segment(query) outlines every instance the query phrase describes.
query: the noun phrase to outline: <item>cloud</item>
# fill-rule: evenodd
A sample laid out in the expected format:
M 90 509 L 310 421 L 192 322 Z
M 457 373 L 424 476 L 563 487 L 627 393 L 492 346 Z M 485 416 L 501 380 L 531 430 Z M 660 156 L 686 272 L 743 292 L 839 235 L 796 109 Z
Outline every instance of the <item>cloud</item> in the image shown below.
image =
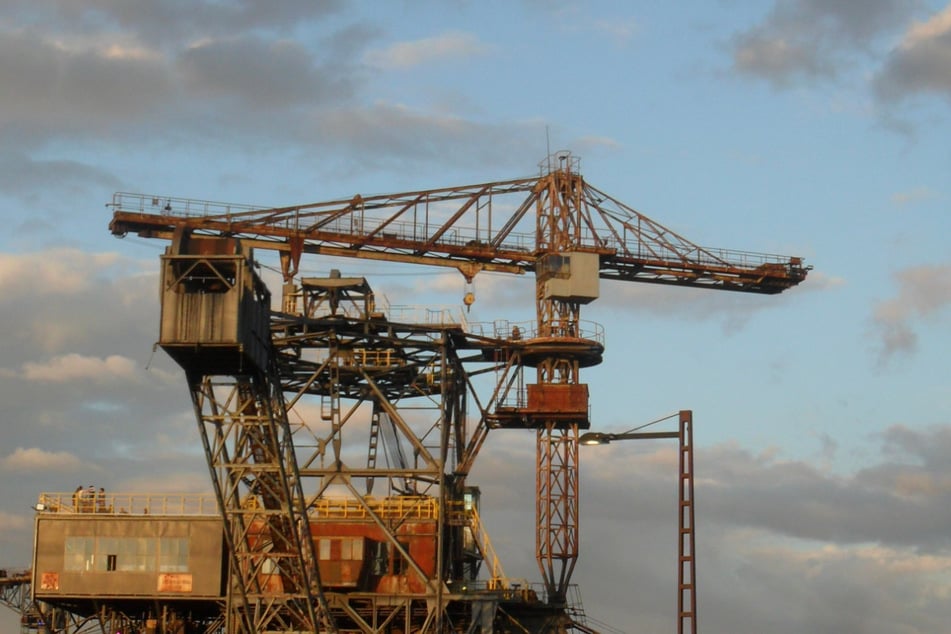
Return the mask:
M 949 614 L 951 543 L 945 528 L 951 519 L 951 468 L 944 457 L 951 448 L 951 425 L 937 425 L 923 430 L 898 424 L 870 438 L 878 441 L 879 452 L 867 467 L 836 474 L 805 461 L 786 460 L 778 449 L 757 453 L 730 443 L 695 447 L 695 492 L 700 618 L 711 632 L 767 631 L 782 634 L 805 632 L 865 632 L 879 634 L 941 631 L 940 618 Z M 585 590 L 585 611 L 620 627 L 628 614 L 637 612 L 643 623 L 661 630 L 676 602 L 677 466 L 670 443 L 645 441 L 634 444 L 617 444 L 582 449 L 582 553 L 575 579 Z M 923 477 L 933 485 L 911 491 L 904 485 L 909 476 Z M 624 541 L 622 548 L 608 548 L 602 544 L 617 544 L 617 533 L 638 536 Z M 907 610 L 912 603 L 928 609 Z M 616 579 L 629 580 L 619 588 Z
M 0 303 L 14 298 L 23 299 L 25 295 L 35 296 L 52 295 L 59 296 L 81 294 L 89 289 L 97 277 L 115 268 L 129 265 L 129 261 L 124 261 L 115 253 L 88 253 L 77 249 L 59 248 L 46 251 L 22 254 L 0 253 L 0 298 Z
M 97 383 L 109 383 L 117 380 L 125 381 L 135 377 L 137 370 L 136 364 L 130 359 L 116 355 L 111 355 L 104 358 L 87 357 L 77 354 L 69 354 L 56 357 L 44 363 L 29 362 L 24 364 L 22 370 L 22 375 L 26 380 L 53 383 L 64 383 L 79 380 L 85 380 Z
M 879 302 L 875 305 L 872 315 L 872 327 L 879 351 L 879 360 L 884 363 L 901 353 L 911 354 L 917 349 L 918 338 L 913 326 L 914 320 L 922 318 L 929 318 L 937 315 L 951 303 L 951 264 L 939 264 L 914 267 L 896 273 L 895 278 L 898 284 L 897 297 Z
M 765 80 L 777 87 L 782 87 L 801 79 L 808 81 L 835 77 L 842 68 L 850 64 L 856 53 L 866 50 L 874 40 L 897 24 L 914 9 L 915 3 L 910 0 L 872 0 L 860 3 L 840 2 L 828 2 L 821 0 L 778 0 L 762 22 L 735 35 L 731 44 L 733 68 L 737 73 Z
M 0 151 L 0 191 L 27 201 L 35 206 L 38 201 L 64 194 L 78 198 L 84 197 L 91 188 L 119 189 L 120 181 L 107 171 L 83 162 L 71 159 L 50 160 L 33 158 L 14 151 Z M 29 232 L 32 227 L 36 227 L 37 218 L 33 215 L 20 219 L 13 231 Z
M 273 30 L 304 19 L 322 17 L 342 6 L 337 2 L 307 3 L 294 2 L 268 3 L 268 11 L 259 11 L 253 2 L 201 2 L 196 6 L 157 2 L 89 3 L 73 11 L 73 4 L 49 0 L 29 9 L 23 4 L 23 27 L 0 26 L 0 56 L 9 61 L 0 68 L 0 82 L 4 87 L 0 111 L 0 136 L 8 147 L 35 149 L 49 139 L 95 141 L 141 140 L 145 132 L 149 144 L 194 142 L 195 138 L 224 136 L 251 139 L 275 135 L 293 140 L 302 120 L 300 111 L 345 102 L 363 81 L 354 50 L 368 42 L 371 29 L 357 25 L 342 26 L 306 40 L 296 40 L 287 29 Z M 139 127 L 146 122 L 148 131 L 163 125 L 168 132 L 159 138 Z M 262 109 L 273 115 L 262 124 Z M 43 28 L 29 26 L 35 20 Z
M 150 342 L 157 331 L 158 305 L 156 289 L 158 284 L 155 260 L 139 261 L 108 252 L 91 253 L 69 248 L 58 248 L 25 253 L 0 253 L 0 309 L 4 314 L 5 337 L 0 340 L 0 351 L 8 368 L 36 361 L 36 348 L 42 350 L 52 357 L 73 353 L 85 354 L 105 348 L 118 353 L 135 337 Z M 122 311 L 106 310 L 106 306 L 121 307 Z
M 440 161 L 445 167 L 448 163 L 465 166 L 492 164 L 498 170 L 507 165 L 522 166 L 534 161 L 536 145 L 534 141 L 540 127 L 536 122 L 511 122 L 502 124 L 480 121 L 458 115 L 422 110 L 407 105 L 380 101 L 368 106 L 329 109 L 315 115 L 309 135 L 323 144 L 347 149 L 366 166 L 372 165 L 404 170 L 421 161 Z
M 53 138 L 59 148 L 94 143 L 97 149 L 132 143 L 146 151 L 180 152 L 184 147 L 195 161 L 213 157 L 224 148 L 242 147 L 260 158 L 319 157 L 319 170 L 359 173 L 382 168 L 410 169 L 415 162 L 499 167 L 500 158 L 512 167 L 534 164 L 543 125 L 532 121 L 501 124 L 477 120 L 458 108 L 450 114 L 382 100 L 371 102 L 365 94 L 381 67 L 370 67 L 367 58 L 392 70 L 442 60 L 455 62 L 489 52 L 490 48 L 471 34 L 453 31 L 418 42 L 403 42 L 386 51 L 367 51 L 385 33 L 370 23 L 324 19 L 343 9 L 343 3 L 312 3 L 328 7 L 317 11 L 301 2 L 285 1 L 274 7 L 275 16 L 244 2 L 199 2 L 195 7 L 162 2 L 94 2 L 75 9 L 75 3 L 43 0 L 17 4 L 21 27 L 0 24 L 0 57 L 9 61 L 0 68 L 0 105 L 0 168 L 0 190 L 21 198 L 47 197 L 68 187 L 85 194 L 91 188 L 120 190 L 124 167 L 108 172 L 86 160 L 88 147 L 60 157 L 39 152 Z M 59 226 L 56 218 L 35 215 L 21 222 L 20 233 L 32 236 L 49 233 Z M 310 20 L 306 38 L 299 29 Z
M 0 123 L 4 138 L 22 141 L 55 133 L 89 137 L 104 133 L 115 134 L 123 125 L 155 114 L 175 96 L 168 67 L 157 56 L 118 56 L 108 50 L 89 48 L 74 50 L 59 45 L 52 34 L 22 30 L 12 30 L 0 28 L 0 57 L 10 61 L 0 68 L 0 84 L 4 85 Z M 46 81 L 36 81 L 36 77 L 44 77 Z
M 456 31 L 452 31 L 435 36 L 414 41 L 399 42 L 387 48 L 368 51 L 363 58 L 367 64 L 383 69 L 406 69 L 428 63 L 438 62 L 450 59 L 463 59 L 486 54 L 490 48 L 479 41 L 474 34 Z
M 716 631 L 768 631 L 780 634 L 799 632 L 861 632 L 869 634 L 887 634 L 893 632 L 923 633 L 942 630 L 939 613 L 947 612 L 939 605 L 946 603 L 949 586 L 944 571 L 951 562 L 950 557 L 923 557 L 912 550 L 869 545 L 839 546 L 822 543 L 774 540 L 772 536 L 753 532 L 739 532 L 728 536 L 729 542 L 717 545 L 724 549 L 704 560 L 707 577 L 712 573 L 725 582 L 724 586 L 701 585 L 702 596 L 711 608 L 704 613 L 707 625 Z M 747 601 L 767 609 L 741 608 L 742 614 L 734 613 L 735 595 L 745 595 Z M 783 596 L 782 603 L 770 603 L 775 596 Z
M 615 151 L 622 148 L 622 144 L 614 138 L 606 136 L 602 136 L 587 135 L 578 138 L 571 146 L 580 155 L 588 156 L 600 150 L 606 150 Z
M 547 13 L 555 20 L 560 30 L 567 33 L 593 34 L 599 41 L 609 40 L 619 47 L 626 45 L 642 30 L 638 18 L 623 16 L 595 16 L 585 7 L 577 3 L 567 2 L 560 2 L 528 0 L 527 4 L 537 4 L 534 9 Z
M 78 469 L 83 463 L 74 455 L 65 451 L 52 452 L 37 448 L 28 448 L 18 447 L 14 452 L 0 459 L 0 468 L 9 471 L 24 473 L 39 471 L 70 471 Z
M 807 461 L 785 459 L 779 450 L 768 450 L 757 453 L 732 443 L 704 447 L 695 454 L 697 499 L 702 502 L 704 522 L 732 531 L 756 531 L 778 541 L 793 540 L 805 543 L 863 547 L 871 543 L 892 549 L 918 548 L 922 551 L 951 556 L 951 538 L 943 527 L 951 520 L 951 467 L 944 458 L 951 449 L 951 425 L 937 425 L 923 429 L 895 424 L 882 433 L 868 436 L 879 443 L 878 456 L 867 466 L 845 474 L 826 470 Z M 670 492 L 664 493 L 663 484 L 677 478 L 676 446 L 660 441 L 636 445 L 620 444 L 584 449 L 585 487 L 611 499 L 622 499 L 627 482 L 638 482 L 644 485 L 637 502 L 643 515 L 663 522 L 672 504 Z M 628 513 L 622 508 L 607 513 L 620 519 Z M 596 459 L 596 466 L 587 461 Z
M 0 532 L 6 533 L 5 532 L 14 530 L 18 531 L 26 529 L 32 526 L 32 521 L 29 519 L 21 515 L 16 515 L 0 511 Z
M 270 112 L 304 105 L 311 108 L 325 102 L 338 103 L 347 99 L 354 91 L 350 75 L 320 66 L 311 53 L 300 43 L 287 40 L 268 40 L 252 34 L 221 39 L 204 40 L 189 47 L 182 52 L 178 61 L 183 74 L 185 87 L 190 95 L 209 98 L 213 101 L 223 99 L 253 110 L 265 110 Z
M 951 100 L 951 4 L 926 21 L 916 23 L 908 28 L 900 45 L 891 51 L 884 65 L 874 78 L 875 95 L 886 104 L 898 103 L 920 94 L 935 94 Z
M 619 310 L 629 314 L 637 311 L 660 317 L 672 317 L 680 319 L 702 321 L 715 320 L 720 321 L 724 332 L 733 333 L 740 331 L 754 314 L 776 306 L 776 298 L 767 298 L 741 293 L 713 292 L 707 289 L 693 289 L 667 285 L 639 284 L 605 281 L 601 284 L 601 296 L 598 301 L 598 309 Z
M 916 204 L 922 202 L 936 199 L 938 196 L 937 192 L 927 187 L 916 187 L 907 191 L 897 192 L 891 196 L 890 200 L 895 206 L 903 207 Z
M 175 45 L 193 38 L 198 34 L 213 34 L 222 35 L 250 29 L 285 31 L 304 24 L 328 18 L 340 12 L 347 4 L 342 0 L 273 0 L 265 4 L 243 0 L 194 0 L 190 2 L 155 2 L 151 0 L 96 0 L 80 3 L 63 0 L 9 0 L 7 10 L 20 22 L 26 24 L 41 24 L 48 28 L 61 29 L 76 33 L 126 33 L 131 40 L 156 45 Z

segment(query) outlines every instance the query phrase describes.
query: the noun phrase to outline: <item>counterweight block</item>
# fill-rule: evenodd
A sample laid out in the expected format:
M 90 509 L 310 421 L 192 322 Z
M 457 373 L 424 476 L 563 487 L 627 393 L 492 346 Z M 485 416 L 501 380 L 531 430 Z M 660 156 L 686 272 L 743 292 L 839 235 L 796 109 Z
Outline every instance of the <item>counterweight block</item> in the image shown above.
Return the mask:
M 190 375 L 230 375 L 265 370 L 268 364 L 270 349 L 270 293 L 256 273 L 249 258 L 240 253 L 240 243 L 232 240 L 190 238 L 184 246 L 186 253 L 168 253 L 162 257 L 160 346 Z

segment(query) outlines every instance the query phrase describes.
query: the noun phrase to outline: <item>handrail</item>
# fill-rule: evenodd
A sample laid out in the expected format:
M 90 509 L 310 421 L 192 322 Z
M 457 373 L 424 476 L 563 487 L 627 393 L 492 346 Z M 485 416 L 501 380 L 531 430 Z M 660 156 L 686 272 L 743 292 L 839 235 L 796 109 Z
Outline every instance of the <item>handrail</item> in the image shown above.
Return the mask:
M 367 519 L 371 517 L 368 508 L 374 514 L 381 518 L 390 519 L 428 519 L 433 520 L 438 517 L 438 501 L 434 498 L 423 496 L 399 496 L 397 497 L 379 498 L 365 497 L 362 501 L 354 498 L 320 498 L 312 502 L 309 510 L 313 519 Z
M 476 541 L 482 552 L 484 561 L 488 564 L 490 577 L 486 586 L 490 589 L 501 589 L 510 587 L 509 581 L 502 568 L 501 561 L 490 540 L 489 535 L 475 507 L 469 507 L 468 512 L 472 531 L 477 537 Z
M 74 492 L 45 492 L 40 494 L 34 508 L 36 512 L 66 514 L 143 515 L 193 515 L 210 516 L 219 514 L 217 500 L 213 495 L 190 493 L 118 493 L 78 490 Z

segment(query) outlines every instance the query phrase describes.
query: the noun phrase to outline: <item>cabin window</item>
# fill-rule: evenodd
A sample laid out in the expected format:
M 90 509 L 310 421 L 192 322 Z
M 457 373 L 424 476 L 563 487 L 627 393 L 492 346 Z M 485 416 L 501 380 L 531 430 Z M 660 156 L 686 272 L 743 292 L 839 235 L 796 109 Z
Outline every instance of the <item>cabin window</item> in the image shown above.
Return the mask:
M 344 538 L 339 541 L 341 541 L 341 549 L 340 560 L 363 560 L 363 538 Z
M 188 572 L 189 540 L 186 538 L 161 538 L 159 542 L 159 572 Z
M 388 570 L 388 545 L 383 542 L 374 542 L 371 542 L 371 574 L 377 576 L 387 574 Z
M 64 545 L 64 570 L 69 571 L 122 572 L 152 572 L 158 570 L 165 572 L 188 572 L 189 538 L 151 538 L 141 537 L 135 538 L 99 537 L 66 537 Z
M 65 542 L 64 571 L 89 571 L 93 570 L 95 559 L 95 538 L 91 537 L 66 537 Z
M 407 560 L 400 551 L 400 550 L 394 547 L 393 552 L 394 557 L 393 574 L 398 575 L 402 575 L 407 573 L 409 569 L 409 565 Z M 399 542 L 399 546 L 404 552 L 409 553 L 409 542 Z

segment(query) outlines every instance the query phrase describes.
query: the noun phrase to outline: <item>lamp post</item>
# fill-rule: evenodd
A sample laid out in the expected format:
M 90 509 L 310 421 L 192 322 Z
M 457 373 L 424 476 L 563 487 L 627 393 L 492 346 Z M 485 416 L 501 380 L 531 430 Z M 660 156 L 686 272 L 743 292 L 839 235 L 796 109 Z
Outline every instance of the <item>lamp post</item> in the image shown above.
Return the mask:
M 585 445 L 597 445 L 608 444 L 614 441 L 650 439 L 678 439 L 680 451 L 679 506 L 679 539 L 678 588 L 678 634 L 696 634 L 697 630 L 696 593 L 694 544 L 694 515 L 692 410 L 682 410 L 677 414 L 673 414 L 621 433 L 587 432 L 579 436 L 579 443 Z M 638 430 L 675 417 L 679 418 L 679 430 L 667 432 L 643 432 Z

